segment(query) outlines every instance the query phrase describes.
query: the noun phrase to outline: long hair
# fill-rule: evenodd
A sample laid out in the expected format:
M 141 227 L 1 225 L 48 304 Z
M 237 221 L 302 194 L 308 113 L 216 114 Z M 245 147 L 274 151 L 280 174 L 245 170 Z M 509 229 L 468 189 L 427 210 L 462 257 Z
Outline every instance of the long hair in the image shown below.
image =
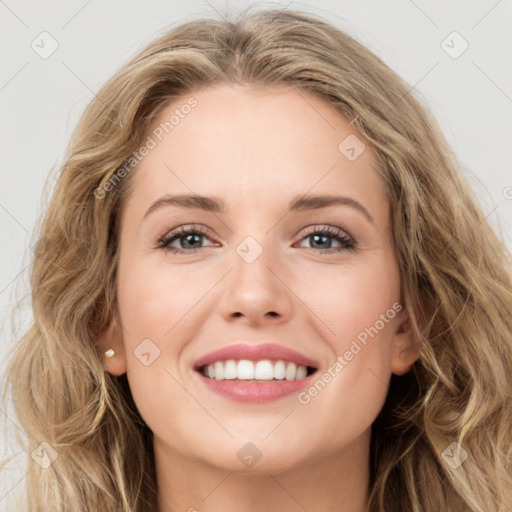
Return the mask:
M 28 452 L 27 496 L 30 512 L 83 512 L 139 512 L 155 510 L 157 492 L 151 432 L 136 409 L 125 375 L 116 378 L 103 369 L 103 355 L 95 342 L 115 315 L 118 253 L 119 212 L 136 171 L 126 164 L 145 140 L 152 122 L 174 98 L 213 83 L 243 84 L 260 87 L 282 84 L 313 94 L 330 104 L 364 135 L 378 157 L 378 170 L 385 182 L 391 208 L 393 239 L 401 275 L 402 302 L 423 350 L 412 371 L 402 376 L 392 376 L 385 404 L 372 426 L 370 466 L 370 511 L 375 512 L 461 512 L 503 512 L 512 506 L 512 287 L 510 255 L 489 224 L 435 120 L 407 84 L 360 42 L 313 14 L 275 9 L 244 13 L 229 20 L 202 19 L 175 26 L 156 39 L 113 75 L 87 106 L 74 131 L 52 197 L 38 231 L 38 248 L 30 270 L 33 322 L 15 345 L 9 361 L 3 400 L 10 386 L 18 421 L 33 443 Z M 42 442 L 48 443 L 48 468 L 35 463 L 30 452 Z

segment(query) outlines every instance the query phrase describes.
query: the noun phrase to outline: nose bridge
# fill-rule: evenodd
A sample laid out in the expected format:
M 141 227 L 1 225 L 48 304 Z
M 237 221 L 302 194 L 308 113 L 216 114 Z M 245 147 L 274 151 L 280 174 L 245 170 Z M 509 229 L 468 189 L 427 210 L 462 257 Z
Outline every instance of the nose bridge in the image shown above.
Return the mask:
M 235 264 L 233 278 L 239 281 L 242 280 L 246 281 L 253 286 L 257 284 L 267 287 L 272 287 L 272 283 L 275 278 L 272 268 L 279 266 L 279 250 L 272 235 L 261 229 L 257 232 L 252 229 L 252 234 L 247 235 L 238 244 L 235 248 L 236 257 L 234 258 Z
M 260 318 L 270 312 L 286 316 L 291 304 L 288 290 L 281 277 L 281 266 L 280 250 L 276 243 L 272 232 L 268 233 L 268 229 L 259 228 L 258 230 L 250 230 L 253 234 L 246 235 L 236 246 L 233 261 L 233 268 L 229 280 L 228 289 L 222 309 L 225 314 L 232 315 L 241 313 L 245 316 L 255 319 Z
M 250 267 L 257 263 L 257 267 L 265 263 L 269 264 L 277 262 L 278 250 L 276 236 L 276 230 L 272 228 L 271 216 L 263 214 L 269 210 L 261 207 L 264 205 L 264 199 L 256 196 L 250 197 L 244 196 L 248 199 L 243 201 L 245 208 L 240 208 L 238 218 L 233 222 L 237 223 L 233 227 L 234 231 L 241 237 L 235 247 L 237 267 L 243 268 L 244 264 Z

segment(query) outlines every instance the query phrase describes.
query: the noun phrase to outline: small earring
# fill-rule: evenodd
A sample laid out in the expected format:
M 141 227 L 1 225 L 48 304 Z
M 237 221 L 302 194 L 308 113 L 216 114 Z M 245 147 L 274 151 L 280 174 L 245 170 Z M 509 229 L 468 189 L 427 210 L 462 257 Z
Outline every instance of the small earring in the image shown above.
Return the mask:
M 111 357 L 115 354 L 115 351 L 112 349 L 110 349 L 105 352 L 106 357 L 110 358 Z

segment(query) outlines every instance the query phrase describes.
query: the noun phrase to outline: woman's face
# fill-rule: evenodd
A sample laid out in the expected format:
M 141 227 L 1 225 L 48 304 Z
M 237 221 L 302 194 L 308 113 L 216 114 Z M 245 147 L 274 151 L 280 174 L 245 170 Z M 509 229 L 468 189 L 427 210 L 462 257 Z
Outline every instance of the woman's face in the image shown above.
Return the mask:
M 106 368 L 115 375 L 127 374 L 134 401 L 154 436 L 156 453 L 185 458 L 229 470 L 281 470 L 345 450 L 362 438 L 368 443 L 371 425 L 385 402 L 390 374 L 407 372 L 417 355 L 410 348 L 410 334 L 403 328 L 406 318 L 400 302 L 400 276 L 392 245 L 389 205 L 382 180 L 375 170 L 375 155 L 358 131 L 327 103 L 307 93 L 283 86 L 257 90 L 240 86 L 222 85 L 185 95 L 164 110 L 147 138 L 145 155 L 133 172 L 133 189 L 122 210 L 118 278 L 118 311 L 121 328 L 114 327 L 103 341 L 105 348 L 114 348 L 117 355 L 105 362 Z M 293 364 L 314 367 L 315 372 L 305 377 L 302 369 L 295 373 Z M 204 359 L 210 353 L 228 347 L 227 352 Z M 258 352 L 250 349 L 264 344 L 275 345 Z M 177 228 L 191 230 L 172 239 Z M 187 199 L 183 196 L 203 196 L 211 199 Z M 326 198 L 342 198 L 325 204 Z

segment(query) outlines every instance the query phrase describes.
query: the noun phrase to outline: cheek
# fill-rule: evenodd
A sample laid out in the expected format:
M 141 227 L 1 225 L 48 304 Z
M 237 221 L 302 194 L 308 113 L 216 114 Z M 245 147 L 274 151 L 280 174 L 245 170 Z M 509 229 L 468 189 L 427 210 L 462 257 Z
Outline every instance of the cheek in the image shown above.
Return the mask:
M 211 312 L 210 296 L 204 294 L 220 279 L 213 269 L 198 265 L 195 269 L 166 264 L 164 259 L 159 259 L 157 264 L 151 257 L 144 260 L 126 257 L 120 261 L 118 276 L 118 304 L 123 326 L 123 342 L 126 355 L 127 375 L 134 400 L 143 418 L 153 431 L 157 431 L 160 425 L 175 425 L 176 416 L 188 416 L 184 413 L 192 408 L 189 417 L 193 418 L 194 404 L 189 395 L 178 383 L 182 378 L 179 362 L 182 352 L 190 341 L 195 338 L 205 319 L 205 306 Z
M 126 324 L 127 331 L 139 337 L 154 337 L 156 343 L 167 343 L 170 337 L 176 338 L 176 332 L 180 332 L 185 324 L 189 325 L 188 316 L 200 299 L 215 281 L 212 272 L 199 268 L 181 268 L 177 265 L 167 266 L 160 261 L 156 265 L 149 258 L 147 262 L 138 261 L 120 266 L 118 295 L 120 312 Z
M 383 259 L 373 264 L 329 271 L 328 278 L 317 280 L 316 284 L 324 282 L 324 286 L 304 287 L 301 293 L 305 300 L 321 321 L 315 323 L 322 328 L 320 334 L 328 342 L 332 356 L 327 369 L 319 373 L 314 385 L 299 397 L 299 402 L 308 408 L 312 417 L 319 418 L 326 409 L 331 410 L 330 419 L 333 423 L 342 422 L 346 428 L 339 436 L 358 431 L 362 426 L 371 424 L 382 407 L 386 396 L 391 369 L 392 339 L 396 326 L 396 317 L 401 308 L 399 270 L 392 260 Z
M 120 274 L 119 301 L 120 314 L 123 321 L 123 342 L 126 354 L 127 376 L 134 401 L 141 416 L 152 431 L 163 436 L 180 437 L 183 431 L 192 433 L 197 426 L 194 421 L 197 406 L 180 383 L 181 379 L 176 364 L 188 338 L 195 335 L 194 329 L 198 322 L 191 323 L 187 313 L 198 298 L 198 291 L 194 294 L 189 288 L 179 286 L 181 281 L 157 274 L 155 275 L 140 269 L 129 274 Z M 177 422 L 175 418 L 181 418 L 183 422 Z M 188 293 L 181 293 L 182 288 Z
M 399 271 L 392 257 L 380 257 L 371 261 L 343 266 L 327 266 L 320 270 L 312 268 L 304 270 L 297 278 L 294 290 L 303 300 L 316 317 L 315 324 L 321 328 L 320 336 L 326 339 L 338 355 L 350 348 L 350 342 L 361 334 L 364 339 L 364 333 L 377 323 L 377 327 L 379 339 L 389 339 L 390 321 L 397 315 L 392 305 L 400 300 L 400 284 Z M 382 315 L 386 316 L 383 325 Z

